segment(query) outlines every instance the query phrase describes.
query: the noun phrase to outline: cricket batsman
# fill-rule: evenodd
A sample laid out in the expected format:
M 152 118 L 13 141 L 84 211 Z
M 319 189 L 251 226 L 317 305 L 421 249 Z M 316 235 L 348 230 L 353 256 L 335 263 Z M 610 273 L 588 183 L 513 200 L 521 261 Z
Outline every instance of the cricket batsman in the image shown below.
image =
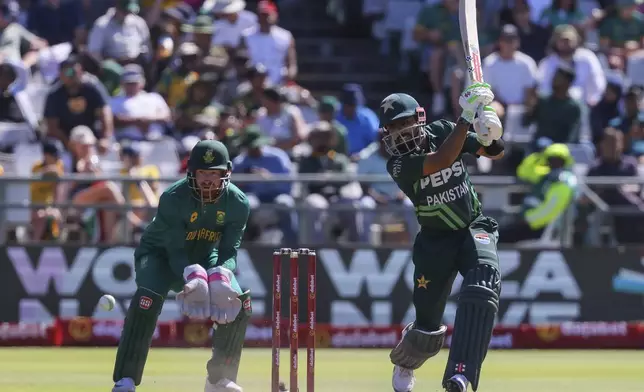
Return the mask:
M 162 194 L 156 215 L 145 231 L 134 255 L 137 289 L 128 310 L 116 357 L 113 375 L 114 385 L 112 392 L 133 392 L 140 383 L 158 317 L 169 291 L 178 292 L 177 300 L 184 315 L 197 320 L 211 319 L 215 322 L 212 343 L 212 356 L 207 365 L 205 392 L 242 392 L 236 381 L 246 329 L 251 310 L 249 293 L 242 293 L 234 274 L 237 254 L 249 214 L 249 204 L 243 192 L 230 182 L 232 166 L 226 147 L 218 141 L 206 140 L 196 144 L 189 155 L 187 176 L 171 186 Z
M 447 392 L 466 392 L 470 383 L 475 391 L 478 387 L 481 368 L 491 337 L 495 315 L 498 310 L 501 280 L 496 246 L 498 237 L 496 220 L 482 215 L 481 206 L 461 157 L 466 153 L 497 159 L 503 156 L 502 125 L 494 109 L 490 106 L 494 96 L 488 84 L 476 83 L 464 90 L 459 100 L 463 111 L 456 123 L 440 120 L 427 125 L 425 111 L 412 96 L 400 93 L 389 95 L 380 103 L 379 114 L 384 142 L 392 156 L 387 163 L 388 172 L 399 187 L 413 202 L 421 229 L 417 235 L 413 246 L 414 280 L 413 301 L 417 319 L 404 328 L 402 338 L 389 355 L 394 366 L 392 384 L 395 392 L 411 392 L 415 382 L 414 371 L 439 352 L 443 344 L 447 328 L 442 323 L 443 312 L 456 274 L 460 273 L 464 278 L 460 293 L 449 357 L 442 384 Z M 472 124 L 475 132 L 470 131 Z

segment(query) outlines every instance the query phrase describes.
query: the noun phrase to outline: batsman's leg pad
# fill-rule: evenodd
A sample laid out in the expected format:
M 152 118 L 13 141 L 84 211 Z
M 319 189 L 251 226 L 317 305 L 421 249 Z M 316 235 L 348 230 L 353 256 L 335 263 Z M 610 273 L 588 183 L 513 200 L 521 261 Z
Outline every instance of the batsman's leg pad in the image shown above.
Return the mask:
M 163 296 L 146 288 L 139 287 L 136 292 L 129 307 L 126 317 L 117 353 L 113 375 L 114 383 L 125 377 L 133 378 L 136 386 L 140 384 L 144 368 L 156 325 L 157 320 L 163 306 L 164 300 Z
M 485 358 L 492 334 L 494 319 L 498 311 L 501 282 L 500 274 L 496 268 L 490 265 L 480 264 L 468 272 L 465 276 L 459 298 L 451 344 L 449 358 L 444 376 L 443 383 L 456 374 L 463 374 L 472 384 L 472 388 L 476 391 L 479 381 L 481 366 Z
M 238 315 L 234 322 L 226 324 L 218 325 L 213 326 L 212 351 L 212 356 L 206 366 L 208 375 L 208 379 L 211 384 L 215 384 L 220 380 L 225 378 L 234 382 L 237 378 L 245 335 L 249 319 L 252 311 L 251 309 L 249 292 L 246 292 L 239 296 L 242 302 L 242 310 Z
M 424 331 L 419 329 L 415 329 L 412 322 L 404 329 L 402 339 L 390 353 L 391 362 L 395 365 L 408 369 L 416 370 L 422 366 L 426 360 L 438 354 L 443 345 L 447 326 L 442 326 L 436 331 Z

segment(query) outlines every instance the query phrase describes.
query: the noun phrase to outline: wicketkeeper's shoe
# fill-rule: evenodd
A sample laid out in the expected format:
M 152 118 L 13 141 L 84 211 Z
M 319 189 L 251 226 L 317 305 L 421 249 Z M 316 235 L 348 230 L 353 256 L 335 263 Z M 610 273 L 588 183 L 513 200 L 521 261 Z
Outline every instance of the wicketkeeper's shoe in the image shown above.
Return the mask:
M 392 385 L 395 392 L 412 392 L 415 382 L 415 378 L 413 370 L 400 367 L 401 366 L 394 366 L 392 380 Z
M 122 378 L 122 379 L 116 382 L 112 390 L 112 392 L 135 392 L 136 387 L 134 382 L 132 378 Z
M 238 385 L 234 382 L 230 380 L 225 378 L 220 380 L 215 384 L 211 384 L 207 377 L 206 380 L 204 392 L 243 392 L 242 387 Z
M 445 382 L 445 388 L 446 392 L 467 392 L 469 382 L 465 376 L 461 374 L 458 374 L 453 376 Z

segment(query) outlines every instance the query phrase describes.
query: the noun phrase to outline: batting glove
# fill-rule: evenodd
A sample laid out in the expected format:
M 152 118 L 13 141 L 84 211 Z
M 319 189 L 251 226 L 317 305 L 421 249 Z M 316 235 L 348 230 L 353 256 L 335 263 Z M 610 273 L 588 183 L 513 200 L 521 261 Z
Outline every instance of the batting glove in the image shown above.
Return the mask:
M 478 111 L 478 115 L 473 124 L 479 143 L 484 146 L 489 146 L 493 141 L 501 138 L 503 134 L 503 126 L 494 108 L 488 106 L 484 106 Z
M 220 266 L 208 270 L 208 281 L 210 297 L 210 311 L 211 319 L 218 324 L 225 324 L 233 322 L 236 318 L 240 311 L 242 306 L 242 302 L 239 298 L 239 293 L 230 285 L 234 278 L 233 272 L 226 268 Z
M 207 272 L 201 265 L 195 264 L 185 268 L 183 275 L 185 283 L 183 290 L 177 294 L 177 300 L 180 306 L 181 313 L 192 319 L 199 320 L 206 320 L 210 315 L 210 300 L 208 284 L 208 277 Z
M 465 89 L 459 98 L 459 103 L 463 110 L 461 117 L 471 124 L 473 123 L 477 112 L 480 107 L 486 106 L 492 103 L 494 99 L 494 95 L 489 84 L 483 83 L 475 83 Z

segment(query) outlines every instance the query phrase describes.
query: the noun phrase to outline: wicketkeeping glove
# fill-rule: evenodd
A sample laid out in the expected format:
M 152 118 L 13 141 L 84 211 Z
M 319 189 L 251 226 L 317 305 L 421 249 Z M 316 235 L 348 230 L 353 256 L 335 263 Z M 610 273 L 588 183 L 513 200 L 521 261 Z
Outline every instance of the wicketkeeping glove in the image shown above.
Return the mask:
M 503 134 L 503 126 L 494 108 L 490 106 L 484 106 L 478 111 L 478 115 L 473 124 L 475 130 L 480 144 L 484 146 L 489 146 L 493 141 L 501 138 Z
M 240 311 L 242 306 L 242 302 L 239 298 L 240 294 L 231 286 L 234 276 L 232 271 L 226 268 L 220 266 L 208 270 L 208 281 L 210 297 L 210 314 L 213 321 L 219 324 L 225 324 L 233 322 L 236 318 Z
M 183 290 L 177 294 L 177 300 L 180 306 L 181 313 L 192 319 L 201 320 L 207 319 L 210 315 L 210 301 L 207 272 L 201 265 L 196 264 L 188 266 L 184 269 L 183 276 L 185 283 Z
M 483 83 L 475 83 L 466 88 L 461 95 L 459 99 L 459 103 L 463 110 L 461 117 L 471 124 L 473 124 L 476 113 L 479 108 L 486 106 L 492 103 L 494 99 L 494 95 L 489 84 Z

